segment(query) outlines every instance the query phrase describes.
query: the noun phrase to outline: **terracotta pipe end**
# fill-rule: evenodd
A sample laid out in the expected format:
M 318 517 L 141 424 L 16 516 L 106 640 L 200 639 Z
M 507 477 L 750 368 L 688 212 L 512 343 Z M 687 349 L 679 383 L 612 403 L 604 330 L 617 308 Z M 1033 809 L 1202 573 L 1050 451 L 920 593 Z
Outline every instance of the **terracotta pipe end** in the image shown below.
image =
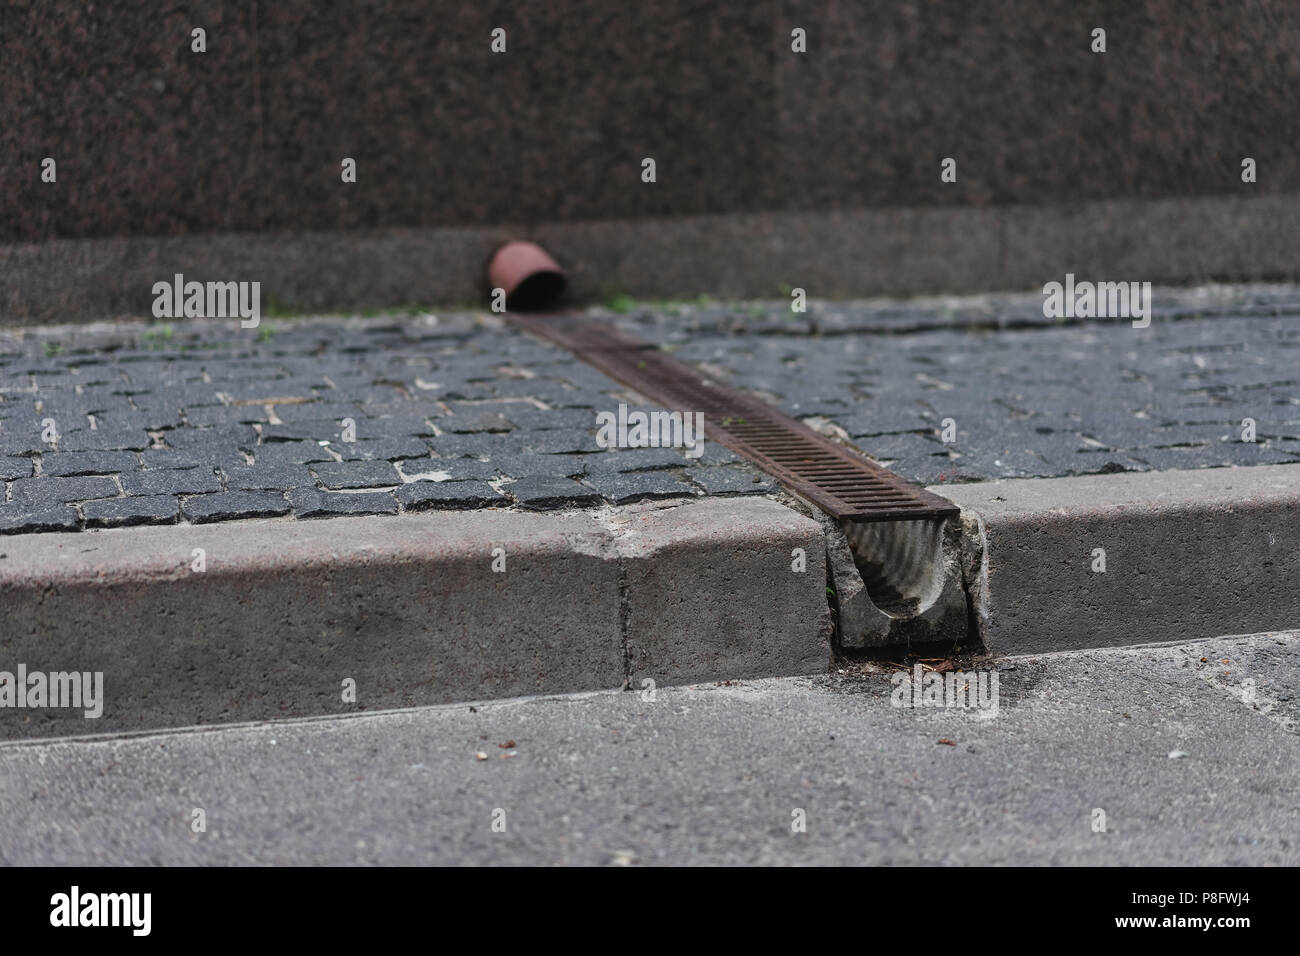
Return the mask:
M 488 265 L 489 287 L 505 289 L 507 309 L 514 311 L 535 311 L 549 309 L 556 305 L 567 285 L 567 279 L 562 269 L 540 246 L 530 242 L 515 240 L 506 243 L 495 251 Z

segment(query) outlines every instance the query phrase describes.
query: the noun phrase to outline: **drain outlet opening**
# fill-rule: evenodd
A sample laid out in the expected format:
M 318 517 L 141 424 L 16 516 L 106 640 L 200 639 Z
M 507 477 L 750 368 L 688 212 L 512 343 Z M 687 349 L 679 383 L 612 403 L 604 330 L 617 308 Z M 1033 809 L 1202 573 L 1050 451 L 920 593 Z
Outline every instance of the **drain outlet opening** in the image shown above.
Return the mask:
M 894 621 L 902 621 L 914 618 L 934 607 L 944 593 L 943 520 L 909 520 L 884 522 L 844 521 L 843 527 L 853 553 L 855 562 L 871 602 Z
M 827 520 L 828 560 L 833 569 L 837 602 L 837 652 L 843 655 L 912 652 L 924 648 L 952 650 L 969 646 L 979 635 L 970 629 L 970 610 L 967 592 L 961 522 L 950 519 L 916 519 L 880 522 Z
M 527 276 L 507 297 L 507 308 L 512 310 L 527 311 L 539 311 L 553 308 L 563 295 L 567 283 L 563 274 L 555 271 L 540 271 Z

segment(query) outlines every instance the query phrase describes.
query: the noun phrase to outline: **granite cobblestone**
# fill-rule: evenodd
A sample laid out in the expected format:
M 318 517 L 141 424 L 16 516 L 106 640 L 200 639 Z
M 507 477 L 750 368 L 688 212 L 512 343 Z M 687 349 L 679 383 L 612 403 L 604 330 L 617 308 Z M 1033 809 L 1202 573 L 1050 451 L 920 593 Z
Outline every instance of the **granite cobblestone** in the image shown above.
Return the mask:
M 711 493 L 755 495 L 772 491 L 756 469 L 736 464 L 745 477 L 710 487 L 686 476 L 702 464 L 673 449 L 604 450 L 595 440 L 595 415 L 627 400 L 622 387 L 561 350 L 478 313 L 440 315 L 438 323 L 330 318 L 264 322 L 269 334 L 206 322 L 173 322 L 166 332 L 142 323 L 0 332 L 0 534 L 105 528 L 147 523 L 206 522 L 277 516 L 308 518 L 361 514 L 391 514 L 435 508 L 565 508 Z M 55 417 L 60 439 L 53 445 L 43 440 L 43 419 Z M 724 450 L 706 449 L 706 461 L 739 461 Z

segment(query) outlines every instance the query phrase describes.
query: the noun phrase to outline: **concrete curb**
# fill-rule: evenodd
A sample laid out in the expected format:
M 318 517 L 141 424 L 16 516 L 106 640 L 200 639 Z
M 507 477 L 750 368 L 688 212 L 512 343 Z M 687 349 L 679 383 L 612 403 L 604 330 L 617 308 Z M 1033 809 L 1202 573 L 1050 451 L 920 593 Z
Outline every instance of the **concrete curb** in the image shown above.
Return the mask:
M 1011 480 L 932 488 L 960 506 L 968 550 L 966 578 L 981 638 L 989 651 L 1002 655 L 1206 638 L 1221 634 L 1260 632 L 1300 627 L 1300 466 L 1282 465 L 1064 478 Z
M 826 599 L 825 542 L 820 525 L 771 499 L 738 498 L 553 514 L 483 511 L 299 521 L 269 520 L 6 537 L 0 544 L 0 599 L 7 625 L 0 634 L 0 671 L 103 673 L 103 715 L 93 720 L 73 708 L 0 708 L 0 738 L 115 732 L 283 717 L 333 714 L 486 698 L 618 688 L 631 678 L 670 684 L 716 679 L 817 673 L 828 669 L 832 623 Z M 794 548 L 805 549 L 806 572 L 792 573 Z M 343 701 L 346 679 L 356 681 L 356 703 Z M 204 571 L 194 571 L 195 548 L 203 551 Z M 505 571 L 492 570 L 503 555 Z

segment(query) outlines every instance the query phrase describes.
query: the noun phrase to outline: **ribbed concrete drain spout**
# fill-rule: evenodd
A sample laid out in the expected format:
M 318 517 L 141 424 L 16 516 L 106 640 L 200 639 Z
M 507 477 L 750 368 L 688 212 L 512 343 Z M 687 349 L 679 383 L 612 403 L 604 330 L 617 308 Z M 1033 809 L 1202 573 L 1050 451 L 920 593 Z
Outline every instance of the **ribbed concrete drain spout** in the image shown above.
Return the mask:
M 877 522 L 839 521 L 844 544 L 831 558 L 839 616 L 839 641 L 841 649 L 850 651 L 900 647 L 965 644 L 969 637 L 969 617 L 960 526 L 954 519 Z

